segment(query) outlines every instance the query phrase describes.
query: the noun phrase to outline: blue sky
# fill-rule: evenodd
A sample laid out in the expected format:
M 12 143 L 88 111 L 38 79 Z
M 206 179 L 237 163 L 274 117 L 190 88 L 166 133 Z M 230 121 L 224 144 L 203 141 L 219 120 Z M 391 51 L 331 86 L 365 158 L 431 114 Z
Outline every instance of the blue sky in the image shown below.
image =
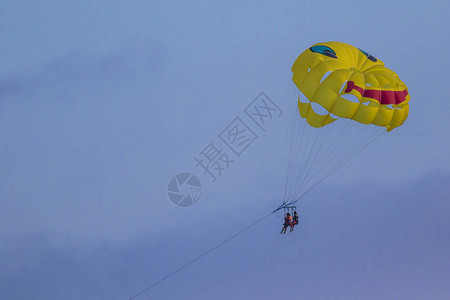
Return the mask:
M 449 32 L 447 1 L 430 3 L 393 1 L 279 1 L 213 2 L 151 1 L 117 2 L 105 1 L 3 1 L 0 10 L 0 299 L 126 299 L 274 209 L 283 198 L 291 111 L 296 108 L 297 89 L 292 82 L 290 68 L 297 55 L 315 42 L 335 40 L 352 44 L 383 60 L 408 86 L 411 97 L 409 118 L 403 126 L 380 138 L 299 202 L 302 222 L 294 234 L 279 236 L 282 221 L 275 214 L 141 296 L 137 299 L 275 299 L 292 296 L 304 299 L 445 299 L 449 298 L 450 256 L 449 222 L 450 134 L 447 121 L 450 110 L 447 93 Z M 218 182 L 210 183 L 195 166 L 193 158 L 263 90 L 285 111 Z M 205 187 L 197 205 L 183 210 L 167 201 L 166 186 L 172 176 L 183 171 L 197 174 Z

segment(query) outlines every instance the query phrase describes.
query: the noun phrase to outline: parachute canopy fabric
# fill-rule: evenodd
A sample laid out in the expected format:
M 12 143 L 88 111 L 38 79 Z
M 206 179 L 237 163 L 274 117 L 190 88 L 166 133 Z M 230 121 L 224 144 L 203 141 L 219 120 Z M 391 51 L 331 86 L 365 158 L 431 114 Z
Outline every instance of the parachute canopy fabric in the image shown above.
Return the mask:
M 345 43 L 337 42 L 317 43 L 303 52 L 296 60 L 292 67 L 293 75 L 292 79 L 298 88 L 309 101 L 305 103 L 298 101 L 299 114 L 313 127 L 323 127 L 333 122 L 338 118 L 352 119 L 356 122 L 384 127 L 389 131 L 403 124 L 408 115 L 410 96 L 406 86 L 396 73 L 384 66 L 383 62 L 362 50 Z M 312 108 L 311 103 L 317 103 L 326 110 L 327 114 L 319 114 Z M 354 100 L 348 97 L 345 95 L 353 95 Z
M 292 111 L 291 134 L 284 200 L 277 210 L 292 206 L 314 188 L 381 135 L 403 124 L 408 115 L 410 97 L 407 87 L 393 71 L 385 67 L 382 61 L 362 50 L 342 42 L 327 42 L 316 44 L 304 51 L 296 60 L 292 67 L 293 80 L 299 91 L 297 108 Z M 362 165 L 361 172 L 367 167 Z M 357 174 L 358 178 L 366 174 Z

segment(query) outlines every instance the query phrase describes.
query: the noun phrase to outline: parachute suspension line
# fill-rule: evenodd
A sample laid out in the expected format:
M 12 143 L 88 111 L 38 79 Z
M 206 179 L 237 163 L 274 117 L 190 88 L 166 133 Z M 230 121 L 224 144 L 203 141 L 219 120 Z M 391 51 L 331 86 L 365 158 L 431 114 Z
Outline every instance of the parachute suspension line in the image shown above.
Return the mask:
M 305 149 L 308 150 L 309 154 L 314 153 L 314 158 L 310 159 L 311 155 L 303 156 L 305 161 L 298 165 L 299 169 L 300 169 L 299 176 L 297 179 L 297 184 L 291 192 L 293 196 L 298 195 L 304 184 L 307 179 L 309 179 L 309 174 L 314 170 L 316 165 L 316 161 L 323 160 L 324 152 L 329 149 L 322 146 L 330 134 L 335 131 L 336 126 L 334 126 L 331 124 L 324 128 L 312 128 L 308 126 L 312 131 L 315 135 L 314 143 L 308 143 Z M 308 142 L 308 138 L 304 138 L 307 142 Z M 305 121 L 301 123 L 306 123 Z
M 296 176 L 295 180 L 295 184 L 291 187 L 290 196 L 291 201 L 292 201 L 298 188 L 299 184 L 302 180 L 305 174 L 306 169 L 310 160 L 311 155 L 313 151 L 313 147 L 315 143 L 316 139 L 312 142 L 310 138 L 312 132 L 312 128 L 308 126 L 308 137 L 303 140 L 305 140 L 304 147 L 303 151 L 298 155 L 300 156 L 301 154 L 301 159 L 300 164 L 296 165 L 297 176 Z
M 331 163 L 342 157 L 345 153 L 349 153 L 347 149 L 351 147 L 351 141 L 346 141 L 350 137 L 352 141 L 357 141 L 358 136 L 363 132 L 366 127 L 363 127 L 362 130 L 355 135 L 353 134 L 352 129 L 356 126 L 354 122 L 349 121 L 345 120 L 346 125 L 338 137 L 339 139 L 337 144 L 333 148 L 333 150 L 329 156 L 324 156 L 322 160 L 324 162 L 316 168 L 314 175 L 309 178 L 309 182 L 318 174 L 324 170 L 329 169 L 333 169 L 333 165 L 339 164 L 337 163 Z M 348 127 L 350 123 L 350 129 Z M 338 147 L 337 151 L 333 151 L 337 149 Z
M 379 137 L 387 131 L 382 131 L 374 134 L 375 135 L 367 140 L 364 144 L 354 151 L 349 155 L 347 155 L 346 159 L 342 161 L 341 162 L 340 164 L 335 166 L 332 171 L 327 174 L 320 179 L 319 181 L 314 184 L 302 194 L 291 203 L 294 204 L 298 201 L 308 193 L 314 188 L 330 176 L 343 165 L 349 160 L 365 148 Z
M 346 163 L 347 161 L 358 153 L 369 143 L 375 138 L 373 134 L 378 132 L 372 128 L 366 129 L 366 127 L 362 127 L 364 128 L 356 135 L 354 140 L 358 142 L 353 145 L 352 146 L 350 141 L 345 147 L 341 149 L 340 153 L 338 153 L 333 157 L 328 160 L 333 161 L 337 157 L 337 161 L 334 163 L 326 165 L 327 168 L 323 167 L 322 170 L 326 170 L 325 172 L 319 171 L 314 174 L 314 176 L 310 177 L 308 183 L 304 185 L 307 186 L 311 183 L 318 173 L 322 173 L 324 178 L 329 176 L 327 175 L 332 173 Z M 364 133 L 362 139 L 358 139 L 357 136 L 361 135 L 361 133 Z M 382 130 L 381 133 L 384 132 L 384 128 L 374 128 Z
M 297 138 L 300 143 L 299 147 L 297 148 L 296 155 L 296 159 L 293 164 L 294 170 L 294 179 L 293 183 L 290 188 L 289 195 L 289 199 L 292 200 L 293 195 L 295 188 L 299 181 L 302 175 L 302 169 L 298 166 L 303 166 L 307 160 L 307 156 L 306 154 L 308 150 L 309 146 L 308 141 L 311 134 L 311 127 L 307 126 L 309 125 L 301 119 L 297 118 L 297 122 L 302 128 L 302 133 L 297 135 Z M 306 135 L 308 138 L 304 138 Z
M 298 166 L 299 162 L 302 158 L 299 154 L 304 152 L 304 150 L 303 150 L 305 146 L 304 140 L 299 136 L 303 135 L 305 136 L 309 135 L 308 128 L 307 129 L 305 125 L 301 127 L 302 133 L 300 134 L 296 134 L 296 138 L 295 153 L 294 159 L 295 160 L 291 161 L 292 171 L 290 176 L 292 177 L 292 181 L 289 187 L 287 197 L 288 201 L 291 200 L 292 194 L 292 190 L 298 180 L 299 174 Z M 297 121 L 296 124 L 297 126 Z
M 293 158 L 294 153 L 293 148 L 294 150 L 295 140 L 294 141 L 295 134 L 294 126 L 295 116 L 295 111 L 293 111 L 291 123 L 289 129 L 290 127 L 290 138 L 289 145 L 287 163 L 287 170 L 286 174 L 287 178 L 286 179 L 284 193 L 283 203 L 284 205 L 287 201 L 287 193 L 289 188 L 292 169 L 291 162 Z
M 318 172 L 321 172 L 329 163 L 330 159 L 328 159 L 328 152 L 326 152 L 326 155 L 321 156 L 321 162 L 324 161 L 325 163 L 314 164 L 314 169 L 313 176 L 309 177 L 307 174 L 308 179 L 307 183 L 302 183 L 301 189 L 303 189 L 315 176 Z M 352 132 L 351 129 L 349 131 L 348 127 L 349 123 L 351 128 L 354 127 L 355 122 L 349 121 L 345 121 L 346 125 L 341 131 L 338 138 L 336 139 L 337 143 L 334 145 L 326 147 L 328 149 L 333 148 L 332 154 L 335 150 L 340 141 L 345 141 L 348 134 Z M 335 128 L 338 128 L 340 124 L 336 121 L 332 124 L 328 124 L 324 129 L 331 126 Z M 352 143 L 344 142 L 344 147 L 340 149 L 343 150 L 347 148 L 346 146 Z M 339 154 L 332 157 L 331 162 L 335 158 L 339 156 Z M 356 139 L 350 135 L 351 141 Z M 351 76 L 351 73 L 346 80 L 348 81 Z M 363 64 L 369 59 L 366 57 Z M 363 131 L 365 128 L 363 126 Z M 341 152 L 343 151 L 338 151 Z
M 344 128 L 340 130 L 339 125 L 341 125 L 340 119 L 321 128 L 313 128 L 306 125 L 307 121 L 302 119 L 302 124 L 308 128 L 308 135 L 305 139 L 303 134 L 295 137 L 301 136 L 300 142 L 306 140 L 304 150 L 300 147 L 296 147 L 297 151 L 293 171 L 288 172 L 289 176 L 293 178 L 292 183 L 288 185 L 288 195 L 285 199 L 284 203 L 292 204 L 296 202 L 318 184 L 328 177 L 371 142 L 372 132 L 365 127 L 355 135 L 354 124 L 360 124 L 351 120 L 346 120 Z M 337 137 L 329 142 L 329 135 L 334 136 L 337 132 Z M 369 57 L 367 55 L 362 64 L 357 63 L 362 66 L 366 63 Z M 300 164 L 297 164 L 299 154 L 302 154 L 300 160 Z M 314 136 L 312 141 L 310 138 L 312 129 Z M 358 138 L 364 131 L 363 138 Z M 347 77 L 347 82 L 352 75 L 352 74 Z M 296 146 L 296 141 L 291 145 Z
M 312 165 L 314 161 L 313 156 L 314 158 L 317 153 L 317 150 L 316 150 L 318 143 L 320 135 L 320 133 L 315 135 L 313 142 L 310 148 L 309 149 L 308 154 L 306 158 L 306 163 L 302 169 L 301 172 L 302 172 L 300 178 L 300 187 L 302 183 L 303 183 L 304 179 L 307 175 L 307 171 Z M 311 127 L 311 132 L 315 133 L 314 130 L 316 129 L 312 128 Z
M 302 194 L 294 201 L 293 202 L 294 204 L 308 193 L 314 188 L 330 176 L 338 169 L 355 155 L 362 150 L 367 146 L 379 136 L 384 132 L 380 132 L 382 133 L 378 133 L 377 136 L 367 143 L 353 155 L 349 156 L 346 160 L 339 165 L 337 165 L 330 173 L 323 177 L 318 181 Z
M 299 121 L 303 126 L 308 135 L 304 134 L 297 136 L 305 147 L 299 147 L 297 153 L 297 157 L 294 166 L 296 173 L 294 173 L 294 183 L 291 187 L 290 193 L 288 198 L 292 200 L 295 195 L 295 191 L 299 181 L 300 181 L 304 173 L 305 168 L 304 167 L 308 161 L 311 154 L 310 148 L 311 148 L 310 138 L 312 131 L 312 127 L 307 124 L 305 120 L 301 119 Z M 297 163 L 300 157 L 300 164 Z
M 285 204 L 287 200 L 287 192 L 290 182 L 291 165 L 290 162 L 292 160 L 294 143 L 294 134 L 295 132 L 293 126 L 294 126 L 295 114 L 295 109 L 292 113 L 292 118 L 290 126 L 290 137 L 288 153 L 287 166 L 287 171 L 286 176 L 287 176 L 285 184 L 284 196 L 283 200 L 283 204 Z
M 297 120 L 301 127 L 302 125 L 303 132 L 296 137 L 300 140 L 300 145 L 297 149 L 296 154 L 297 156 L 295 162 L 293 162 L 294 172 L 294 179 L 293 183 L 290 188 L 289 194 L 289 198 L 291 198 L 295 187 L 299 180 L 300 180 L 302 173 L 301 174 L 302 170 L 299 166 L 303 166 L 305 161 L 306 161 L 306 153 L 308 149 L 308 140 L 305 136 L 309 137 L 311 132 L 311 128 L 307 126 L 306 122 L 302 122 L 302 120 Z
M 293 120 L 293 125 L 292 129 L 294 138 L 294 142 L 292 146 L 294 150 L 293 155 L 289 160 L 290 172 L 288 176 L 292 179 L 289 184 L 288 189 L 288 196 L 287 194 L 286 202 L 290 199 L 292 192 L 293 186 L 297 182 L 298 172 L 297 163 L 300 157 L 299 153 L 301 153 L 303 144 L 305 139 L 301 138 L 306 134 L 306 125 L 302 122 L 298 122 L 298 114 L 295 114 Z M 297 129 L 298 126 L 301 129 Z
M 295 110 L 294 110 L 292 114 L 291 129 L 291 135 L 288 158 L 287 165 L 288 163 L 287 170 L 284 197 L 283 203 L 284 205 L 287 201 L 287 191 L 290 183 L 289 181 L 291 170 L 293 167 L 291 163 L 292 159 L 293 161 L 292 154 L 293 156 L 294 142 L 295 134 L 296 116 L 297 114 Z
M 306 136 L 301 134 L 297 136 L 303 143 L 305 147 L 299 147 L 297 153 L 297 159 L 294 164 L 296 172 L 295 177 L 294 185 L 291 187 L 289 197 L 291 201 L 293 200 L 299 187 L 300 182 L 304 181 L 308 167 L 312 166 L 314 159 L 311 158 L 317 154 L 316 150 L 319 146 L 321 141 L 321 137 L 313 134 L 318 130 L 315 128 L 311 128 L 303 119 L 299 118 L 299 123 L 308 128 L 308 135 Z M 299 156 L 300 157 L 299 153 L 303 154 L 300 159 L 301 159 L 301 163 L 297 164 Z M 312 139 L 310 136 L 314 135 Z
M 305 171 L 307 168 L 306 174 L 305 174 L 296 191 L 297 195 L 298 194 L 298 190 L 302 189 L 305 183 L 305 179 L 306 181 L 309 177 L 309 174 L 316 164 L 317 160 L 322 158 L 322 156 L 320 155 L 323 148 L 322 146 L 324 142 L 327 138 L 330 131 L 331 131 L 330 127 L 326 128 L 322 128 L 325 130 L 320 130 L 319 134 L 317 135 L 319 143 L 313 145 L 312 151 L 315 155 L 313 159 L 311 161 L 308 168 L 305 165 Z M 317 129 L 312 129 L 315 130 Z
M 314 174 L 317 174 L 317 171 L 319 171 L 324 167 L 326 166 L 326 163 L 332 155 L 329 153 L 335 153 L 336 148 L 342 140 L 345 133 L 348 129 L 350 123 L 352 122 L 345 122 L 346 124 L 344 128 L 338 133 L 340 134 L 335 135 L 335 139 L 331 141 L 331 144 L 327 147 L 325 152 L 323 155 L 321 160 L 314 170 Z M 334 122 L 337 124 L 331 124 L 329 125 L 333 127 L 333 136 L 335 131 L 337 131 L 336 129 L 340 123 L 341 119 L 338 120 Z
M 340 166 L 343 162 L 349 160 L 345 157 L 350 157 L 350 158 L 354 156 L 354 153 L 356 153 L 360 151 L 359 149 L 366 146 L 365 145 L 366 143 L 371 140 L 375 132 L 372 127 L 368 129 L 364 128 L 357 134 L 359 135 L 364 132 L 365 133 L 365 131 L 369 131 L 369 132 L 365 134 L 363 134 L 363 138 L 360 142 L 355 144 L 352 149 L 348 153 L 347 151 L 348 154 L 340 159 L 336 165 Z M 380 132 L 384 132 L 384 128 L 382 129 L 380 128 L 382 131 Z

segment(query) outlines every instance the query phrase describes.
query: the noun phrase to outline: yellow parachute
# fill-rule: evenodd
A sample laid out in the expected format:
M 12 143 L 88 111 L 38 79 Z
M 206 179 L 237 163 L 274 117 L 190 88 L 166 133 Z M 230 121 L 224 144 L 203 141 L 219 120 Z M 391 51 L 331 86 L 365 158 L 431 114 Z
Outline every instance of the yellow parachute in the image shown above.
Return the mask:
M 317 114 L 311 107 L 311 103 L 303 103 L 299 101 L 298 105 L 301 116 L 313 127 L 322 127 L 334 121 L 338 118 L 347 118 L 365 124 L 372 124 L 385 127 L 389 131 L 403 124 L 407 117 L 409 108 L 408 103 L 410 99 L 406 86 L 395 72 L 385 67 L 382 61 L 355 47 L 341 42 L 317 43 L 303 52 L 296 60 L 292 67 L 294 83 L 310 102 L 320 104 L 329 113 L 324 115 Z M 359 101 L 350 101 L 344 98 L 344 94 L 353 94 Z M 330 74 L 324 80 L 323 78 L 326 73 Z
M 299 91 L 298 110 L 293 111 L 294 117 L 292 122 L 290 148 L 284 200 L 280 208 L 293 208 L 296 202 L 382 134 L 402 125 L 408 116 L 410 95 L 406 86 L 396 73 L 384 66 L 382 61 L 362 50 L 348 44 L 337 42 L 326 42 L 316 44 L 304 51 L 295 61 L 292 67 L 293 75 L 292 79 Z

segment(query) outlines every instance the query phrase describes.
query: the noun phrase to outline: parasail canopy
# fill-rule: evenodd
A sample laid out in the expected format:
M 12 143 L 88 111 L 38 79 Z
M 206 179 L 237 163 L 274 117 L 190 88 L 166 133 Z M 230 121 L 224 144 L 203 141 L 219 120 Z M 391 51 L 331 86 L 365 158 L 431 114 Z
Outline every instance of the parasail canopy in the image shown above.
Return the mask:
M 293 112 L 294 116 L 291 126 L 291 135 L 284 201 L 278 209 L 291 207 L 311 190 L 381 135 L 402 125 L 408 116 L 410 95 L 406 86 L 395 72 L 385 66 L 381 60 L 358 48 L 342 42 L 326 42 L 313 45 L 298 56 L 291 69 L 293 73 L 292 79 L 299 91 L 298 100 L 298 111 Z M 365 169 L 361 168 L 362 177 Z
M 384 127 L 389 131 L 403 124 L 408 115 L 410 96 L 406 86 L 395 72 L 386 67 L 382 61 L 362 50 L 348 44 L 337 42 L 317 43 L 303 52 L 296 60 L 292 67 L 293 75 L 292 79 L 298 88 L 309 101 L 305 103 L 299 101 L 298 106 L 300 114 L 312 127 L 323 127 L 339 118 L 351 119 L 357 122 L 365 124 L 372 124 Z M 322 115 L 314 111 L 311 107 L 311 102 L 322 106 L 327 113 Z M 343 95 L 354 95 L 353 102 Z

